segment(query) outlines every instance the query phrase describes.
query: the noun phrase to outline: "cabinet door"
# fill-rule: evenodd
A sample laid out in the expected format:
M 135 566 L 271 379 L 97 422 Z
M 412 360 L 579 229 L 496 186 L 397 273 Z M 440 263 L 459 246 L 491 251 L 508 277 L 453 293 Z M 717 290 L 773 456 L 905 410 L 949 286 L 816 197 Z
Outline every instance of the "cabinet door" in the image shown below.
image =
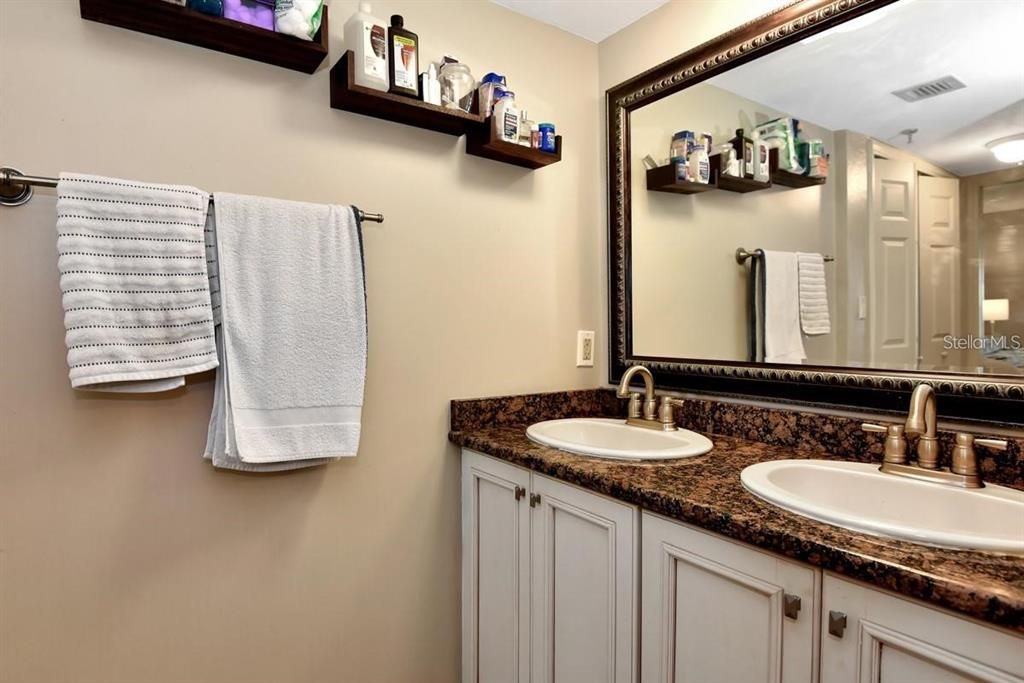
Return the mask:
M 468 451 L 462 453 L 462 597 L 463 683 L 529 683 L 529 508 L 527 496 L 530 480 L 529 471 Z
M 630 683 L 636 680 L 637 536 L 639 512 L 629 505 L 535 474 L 533 478 L 532 559 L 532 608 L 531 683 Z
M 1024 683 L 1024 637 L 992 627 L 882 591 L 827 574 L 824 579 L 821 670 L 823 683 Z M 834 628 L 836 635 L 829 632 L 829 613 L 834 617 L 846 616 L 846 629 Z
M 813 569 L 646 512 L 642 521 L 642 664 L 642 683 L 814 683 L 817 674 L 816 649 L 820 574 Z

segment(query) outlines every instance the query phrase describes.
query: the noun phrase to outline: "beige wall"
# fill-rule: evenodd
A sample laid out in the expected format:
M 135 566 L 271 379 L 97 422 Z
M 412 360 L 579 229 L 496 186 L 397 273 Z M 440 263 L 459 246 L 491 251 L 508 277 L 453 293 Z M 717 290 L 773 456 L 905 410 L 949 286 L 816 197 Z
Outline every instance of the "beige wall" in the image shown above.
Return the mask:
M 673 0 L 601 42 L 599 46 L 599 86 L 602 94 L 614 86 L 634 76 L 783 5 L 788 4 L 788 0 Z M 599 378 L 608 379 L 607 334 L 599 336 Z M 605 255 L 599 262 L 605 302 L 607 300 L 607 259 Z M 602 146 L 601 156 L 603 187 L 607 188 L 606 171 L 607 150 Z M 607 194 L 602 194 L 605 204 L 601 218 L 607 234 Z M 607 307 L 600 310 L 603 320 L 600 329 L 607 330 Z M 605 134 L 605 118 L 602 114 L 602 135 Z
M 555 121 L 565 138 L 563 162 L 535 173 L 463 154 L 463 140 L 329 109 L 326 63 L 314 77 L 81 20 L 76 1 L 1 0 L 0 10 L 0 162 L 42 175 L 72 170 L 312 201 L 351 203 L 386 214 L 387 223 L 365 227 L 370 331 L 363 441 L 357 459 L 286 475 L 248 476 L 214 470 L 201 459 L 213 383 L 205 376 L 178 393 L 146 400 L 78 394 L 68 387 L 55 256 L 53 190 L 41 190 L 27 207 L 0 210 L 0 412 L 0 680 L 12 683 L 325 683 L 450 683 L 459 677 L 459 500 L 457 451 L 446 443 L 447 401 L 452 397 L 595 386 L 596 371 L 573 367 L 576 329 L 601 330 L 603 237 L 600 210 L 600 104 L 596 45 L 483 2 L 374 2 L 378 14 L 402 13 L 430 58 L 448 50 L 470 64 L 478 77 L 490 69 L 503 72 L 534 119 Z M 343 24 L 356 2 L 333 1 L 330 62 L 338 57 Z
M 749 136 L 756 123 L 800 112 L 780 112 L 715 86 L 712 79 L 635 111 L 630 120 L 632 163 L 632 272 L 634 352 L 639 355 L 745 361 L 748 353 L 747 270 L 737 265 L 734 255 L 737 248 L 834 253 L 835 184 L 799 189 L 775 187 L 765 191 L 743 194 L 721 191 L 689 196 L 647 191 L 643 157 L 649 154 L 661 162 L 667 157 L 672 133 L 684 129 L 711 133 L 715 147 L 732 139 L 739 127 Z M 834 363 L 837 328 L 831 334 L 804 338 L 809 363 Z M 833 149 L 833 132 L 801 119 L 801 139 L 821 139 L 829 152 Z M 835 309 L 836 282 L 830 265 L 826 271 L 832 313 Z

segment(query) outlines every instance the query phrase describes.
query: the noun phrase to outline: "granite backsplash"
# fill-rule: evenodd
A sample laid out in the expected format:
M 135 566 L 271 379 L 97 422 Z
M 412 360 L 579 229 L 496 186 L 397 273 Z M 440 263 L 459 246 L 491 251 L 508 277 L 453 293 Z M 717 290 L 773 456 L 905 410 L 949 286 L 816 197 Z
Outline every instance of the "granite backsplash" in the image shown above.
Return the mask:
M 813 413 L 779 407 L 754 406 L 701 398 L 688 400 L 675 410 L 678 425 L 698 432 L 733 437 L 843 460 L 869 462 L 882 460 L 884 435 L 861 431 L 861 419 Z M 451 405 L 451 431 L 457 432 L 490 427 L 525 425 L 541 420 L 571 417 L 620 417 L 625 415 L 625 402 L 616 398 L 614 389 L 596 389 L 453 401 Z M 1024 435 L 1008 439 L 1009 448 L 1003 452 L 977 448 L 979 467 L 986 481 L 1024 489 Z M 947 465 L 955 433 L 950 431 L 940 431 L 943 465 Z M 1005 439 L 973 429 L 976 435 Z

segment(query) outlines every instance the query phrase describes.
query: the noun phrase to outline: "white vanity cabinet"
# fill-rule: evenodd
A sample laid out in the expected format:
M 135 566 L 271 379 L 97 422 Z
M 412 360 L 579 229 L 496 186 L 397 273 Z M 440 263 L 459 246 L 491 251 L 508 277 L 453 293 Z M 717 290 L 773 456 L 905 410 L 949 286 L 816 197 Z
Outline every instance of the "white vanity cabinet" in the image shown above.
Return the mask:
M 634 507 L 471 451 L 462 451 L 463 683 L 635 683 L 637 676 L 638 510 Z
M 1024 683 L 1024 639 L 1011 633 L 826 573 L 824 577 L 821 655 L 821 683 Z
M 810 567 L 763 552 L 681 523 L 644 512 L 642 520 L 642 613 L 641 671 L 643 683 L 814 683 L 817 679 L 817 649 L 820 588 L 820 573 Z

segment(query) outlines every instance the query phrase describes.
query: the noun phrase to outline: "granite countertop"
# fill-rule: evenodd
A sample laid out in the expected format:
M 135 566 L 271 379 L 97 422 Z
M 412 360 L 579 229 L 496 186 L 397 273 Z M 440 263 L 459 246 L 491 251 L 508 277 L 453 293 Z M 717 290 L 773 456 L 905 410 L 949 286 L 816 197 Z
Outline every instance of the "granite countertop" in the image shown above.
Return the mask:
M 705 456 L 675 461 L 627 462 L 580 456 L 535 444 L 526 437 L 525 429 L 539 411 L 518 411 L 484 422 L 463 419 L 467 406 L 461 406 L 458 421 L 454 402 L 450 440 L 459 446 L 483 453 L 627 502 L 647 510 L 892 591 L 1024 633 L 1024 557 L 932 548 L 914 543 L 866 535 L 811 520 L 773 506 L 746 491 L 739 480 L 742 469 L 752 463 L 788 458 L 834 457 L 823 453 L 782 447 L 709 433 L 715 448 Z M 580 416 L 607 413 L 609 407 L 603 398 L 598 401 L 574 401 Z M 518 417 L 529 417 L 520 424 L 511 424 Z

